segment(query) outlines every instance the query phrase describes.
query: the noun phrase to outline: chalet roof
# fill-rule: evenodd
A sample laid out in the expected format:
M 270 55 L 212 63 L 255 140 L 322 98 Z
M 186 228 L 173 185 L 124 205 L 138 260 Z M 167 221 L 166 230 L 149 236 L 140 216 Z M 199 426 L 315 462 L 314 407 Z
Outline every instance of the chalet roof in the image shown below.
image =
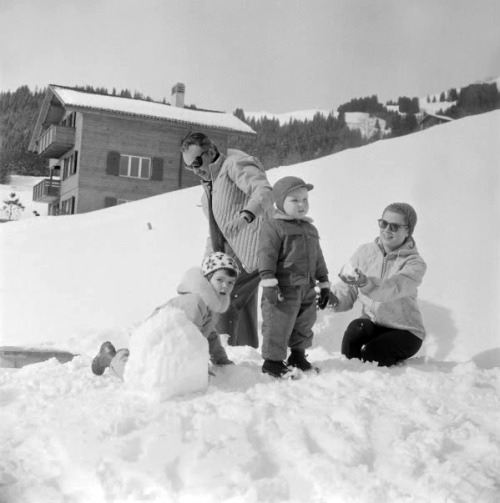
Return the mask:
M 112 113 L 157 119 L 225 131 L 229 133 L 238 133 L 254 135 L 255 131 L 249 126 L 231 113 L 202 111 L 172 106 L 165 104 L 136 99 L 96 94 L 52 84 L 48 89 L 34 132 L 30 146 L 31 150 L 50 114 L 50 109 L 54 103 L 54 99 L 67 109 L 84 110 L 108 111 Z
M 445 121 L 453 121 L 454 119 L 447 116 L 440 115 L 427 112 L 425 112 L 424 116 L 420 119 L 419 123 L 421 123 L 432 117 L 435 118 Z

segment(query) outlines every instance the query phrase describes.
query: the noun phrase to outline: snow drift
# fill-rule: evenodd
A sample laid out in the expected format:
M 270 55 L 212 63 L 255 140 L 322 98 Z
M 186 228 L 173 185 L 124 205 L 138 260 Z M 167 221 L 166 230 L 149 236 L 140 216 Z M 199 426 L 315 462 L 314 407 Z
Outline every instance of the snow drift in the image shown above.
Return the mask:
M 60 365 L 55 359 L 17 369 L 0 369 L 0 503 L 63 503 L 272 503 L 309 501 L 315 503 L 495 503 L 499 500 L 500 434 L 500 369 L 494 352 L 498 345 L 498 188 L 500 111 L 447 124 L 402 139 L 386 141 L 304 164 L 269 171 L 271 181 L 286 174 L 297 174 L 317 186 L 311 193 L 311 212 L 318 226 L 332 278 L 359 244 L 377 236 L 376 221 L 386 203 L 401 199 L 414 205 L 419 216 L 415 237 L 429 268 L 420 296 L 429 335 L 421 355 L 391 369 L 344 358 L 337 352 L 344 327 L 356 313 L 320 312 L 309 357 L 322 371 L 295 381 L 276 381 L 260 372 L 262 361 L 259 351 L 249 347 L 227 347 L 228 356 L 237 364 L 222 368 L 199 388 L 176 388 L 184 395 L 161 401 L 161 394 L 147 388 L 181 376 L 182 362 L 190 355 L 198 361 L 199 379 L 207 379 L 203 349 L 173 351 L 171 345 L 188 333 L 187 320 L 177 319 L 167 341 L 159 337 L 157 319 L 143 320 L 175 293 L 175 286 L 187 268 L 200 263 L 207 225 L 198 206 L 201 189 L 193 188 L 89 214 L 64 217 L 39 217 L 1 226 L 1 344 L 57 345 L 81 353 L 73 361 Z M 131 345 L 132 352 L 124 382 L 107 372 L 99 378 L 89 371 L 92 357 L 106 338 L 119 347 Z M 162 364 L 170 365 L 171 372 L 162 373 Z
M 317 187 L 311 194 L 311 214 L 319 230 L 332 280 L 359 244 L 374 239 L 378 232 L 376 222 L 387 203 L 405 200 L 415 206 L 419 218 L 415 233 L 416 243 L 429 268 L 419 293 L 428 337 L 420 354 L 440 360 L 467 361 L 470 357 L 491 365 L 499 345 L 499 271 L 500 213 L 499 209 L 500 111 L 470 117 L 401 138 L 383 141 L 302 164 L 274 169 L 268 172 L 271 183 L 285 175 L 299 175 Z M 127 344 L 131 326 L 141 322 L 156 307 L 175 295 L 175 288 L 184 271 L 200 262 L 208 226 L 199 206 L 201 188 L 194 187 L 88 214 L 60 217 L 42 217 L 6 224 L 0 227 L 1 259 L 0 324 L 2 344 L 42 343 L 76 351 L 87 351 L 108 332 L 114 333 L 119 345 Z M 329 327 L 321 341 L 330 351 L 338 350 L 343 329 L 355 313 L 336 315 L 325 313 L 318 322 Z

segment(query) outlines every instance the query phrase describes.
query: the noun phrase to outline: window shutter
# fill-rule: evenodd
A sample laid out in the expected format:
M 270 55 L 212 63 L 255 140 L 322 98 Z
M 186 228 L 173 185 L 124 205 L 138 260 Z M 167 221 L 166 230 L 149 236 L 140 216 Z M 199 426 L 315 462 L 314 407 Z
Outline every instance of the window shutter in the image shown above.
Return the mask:
M 78 151 L 75 150 L 74 155 L 74 161 L 72 173 L 75 174 L 77 172 L 78 160 Z
M 105 207 L 106 208 L 117 205 L 117 198 L 107 196 L 105 199 L 104 203 Z
M 153 158 L 152 163 L 152 169 L 151 180 L 156 181 L 162 181 L 163 179 L 163 165 L 164 163 L 163 158 Z
M 106 174 L 111 175 L 118 176 L 119 174 L 120 162 L 120 153 L 115 151 L 111 151 L 109 152 L 108 153 Z

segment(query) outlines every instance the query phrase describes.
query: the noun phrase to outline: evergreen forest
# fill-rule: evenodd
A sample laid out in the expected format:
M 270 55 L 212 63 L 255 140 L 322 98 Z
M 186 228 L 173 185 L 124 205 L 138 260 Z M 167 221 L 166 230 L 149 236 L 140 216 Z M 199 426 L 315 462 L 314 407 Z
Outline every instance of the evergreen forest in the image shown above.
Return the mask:
M 417 130 L 417 117 L 420 112 L 418 98 L 401 97 L 384 105 L 374 96 L 356 98 L 338 107 L 338 114 L 325 116 L 319 113 L 311 120 L 302 121 L 293 120 L 281 125 L 278 119 L 246 117 L 243 109 L 237 109 L 234 114 L 249 125 L 258 134 L 253 138 L 234 137 L 230 142 L 230 147 L 241 149 L 259 158 L 267 169 L 282 165 L 289 165 L 314 159 L 382 139 L 409 134 Z M 31 176 L 46 176 L 48 172 L 48 161 L 27 150 L 45 94 L 45 89 L 32 91 L 25 85 L 14 91 L 0 92 L 0 183 L 7 183 L 11 174 Z M 470 84 L 460 90 L 452 89 L 439 95 L 439 101 L 443 103 L 443 109 L 437 113 L 456 119 L 500 108 L 500 94 L 496 83 Z M 385 134 L 378 130 L 369 138 L 362 137 L 360 131 L 348 129 L 344 117 L 347 112 L 364 112 L 375 118 L 386 121 L 387 129 Z M 137 92 L 126 90 L 108 92 L 105 88 L 95 88 L 91 86 L 75 87 L 86 92 L 152 101 L 150 97 Z M 437 99 L 428 97 L 426 101 L 435 103 Z M 202 110 L 190 104 L 187 108 Z M 394 105 L 389 110 L 388 105 Z

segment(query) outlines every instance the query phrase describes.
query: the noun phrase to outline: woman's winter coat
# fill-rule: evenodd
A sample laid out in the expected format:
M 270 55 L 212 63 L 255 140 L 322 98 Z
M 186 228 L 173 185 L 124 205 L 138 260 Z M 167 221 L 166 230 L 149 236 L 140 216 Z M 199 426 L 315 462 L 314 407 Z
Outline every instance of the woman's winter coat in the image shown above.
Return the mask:
M 374 242 L 361 245 L 349 261 L 354 268 L 359 268 L 367 277 L 368 281 L 366 285 L 360 288 L 340 282 L 333 286 L 332 290 L 339 300 L 339 304 L 333 309 L 338 312 L 350 310 L 358 298 L 362 304 L 363 317 L 368 318 L 378 325 L 398 329 L 407 330 L 421 339 L 425 339 L 425 330 L 417 301 L 417 288 L 421 283 L 427 267 L 416 247 L 415 241 L 411 238 L 399 248 L 386 254 L 378 237 Z

